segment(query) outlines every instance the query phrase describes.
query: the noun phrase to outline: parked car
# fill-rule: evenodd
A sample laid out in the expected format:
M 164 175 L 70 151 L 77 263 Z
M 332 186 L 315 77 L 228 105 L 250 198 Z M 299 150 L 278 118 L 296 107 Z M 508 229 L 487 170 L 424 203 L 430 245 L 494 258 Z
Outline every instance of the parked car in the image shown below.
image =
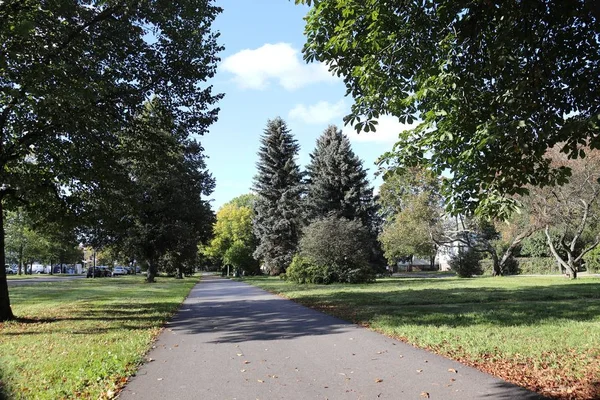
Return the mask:
M 98 267 L 94 268 L 95 267 L 88 267 L 86 276 L 87 278 L 96 277 L 103 277 L 104 275 L 103 271 Z
M 44 265 L 38 264 L 33 264 L 31 267 L 31 269 L 32 273 L 37 274 L 42 274 L 46 273 L 46 269 Z
M 5 268 L 6 275 L 11 275 L 15 273 L 14 271 L 10 266 L 6 265 Z
M 113 268 L 112 275 L 113 276 L 123 275 L 127 275 L 128 273 L 128 272 L 125 267 L 117 266 Z

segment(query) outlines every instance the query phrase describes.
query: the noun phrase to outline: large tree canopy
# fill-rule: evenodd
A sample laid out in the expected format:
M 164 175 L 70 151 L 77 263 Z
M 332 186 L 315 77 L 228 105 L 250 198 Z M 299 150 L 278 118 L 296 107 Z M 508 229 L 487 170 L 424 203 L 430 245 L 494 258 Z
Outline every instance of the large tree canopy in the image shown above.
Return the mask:
M 306 19 L 307 42 L 304 48 L 305 59 L 325 62 L 335 74 L 342 77 L 355 102 L 346 121 L 367 132 L 375 128 L 373 120 L 384 114 L 394 115 L 404 122 L 422 121 L 416 129 L 400 133 L 399 140 L 385 160 L 401 167 L 421 165 L 448 176 L 443 188 L 453 212 L 479 212 L 487 215 L 504 216 L 511 211 L 510 195 L 525 193 L 525 185 L 540 186 L 551 183 L 562 183 L 569 174 L 568 168 L 554 169 L 545 156 L 546 149 L 563 142 L 562 151 L 573 157 L 583 156 L 578 146 L 588 143 L 594 148 L 600 147 L 600 13 L 594 0 L 552 1 L 548 0 L 506 1 L 429 0 L 425 1 L 333 0 L 295 0 L 313 5 Z
M 173 124 L 189 134 L 203 134 L 216 117 L 218 110 L 214 106 L 221 96 L 212 94 L 211 87 L 202 83 L 214 75 L 218 59 L 215 54 L 222 48 L 216 42 L 218 34 L 211 31 L 211 24 L 221 9 L 214 6 L 212 0 L 185 0 L 174 2 L 150 0 L 60 0 L 49 2 L 30 0 L 9 0 L 0 2 L 0 135 L 0 218 L 3 207 L 13 207 L 16 202 L 29 210 L 55 210 L 61 208 L 44 206 L 49 201 L 60 203 L 77 215 L 85 209 L 82 203 L 90 192 L 101 194 L 109 176 L 118 169 L 117 154 L 119 136 L 140 112 L 144 103 L 151 98 L 156 98 L 174 120 Z M 12 317 L 5 279 L 0 271 L 0 321 Z M 2 224 L 0 219 L 0 264 L 4 264 Z

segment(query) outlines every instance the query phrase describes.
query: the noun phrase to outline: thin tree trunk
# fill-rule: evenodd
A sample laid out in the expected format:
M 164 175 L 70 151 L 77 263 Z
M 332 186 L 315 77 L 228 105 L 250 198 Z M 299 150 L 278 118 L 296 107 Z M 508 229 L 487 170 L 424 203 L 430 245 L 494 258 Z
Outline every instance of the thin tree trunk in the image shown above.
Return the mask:
M 157 268 L 155 263 L 151 261 L 150 263 L 149 261 L 149 265 L 147 273 L 146 282 L 151 283 L 155 283 L 155 279 Z
M 176 278 L 179 279 L 183 279 L 182 267 L 181 269 L 181 267 L 177 267 L 176 270 Z
M 10 304 L 10 300 L 5 267 L 5 242 L 4 223 L 3 206 L 1 198 L 0 201 L 0 266 L 1 264 L 0 273 L 0 322 L 15 319 Z
M 19 247 L 19 262 L 18 271 L 18 275 L 21 275 L 23 272 L 23 254 L 24 250 L 23 248 L 23 244 L 21 243 Z
M 487 244 L 484 251 L 485 251 L 490 254 L 490 255 L 492 259 L 492 265 L 493 269 L 492 272 L 492 276 L 500 276 L 502 275 L 502 271 L 501 266 L 499 262 L 499 258 L 495 248 L 488 242 L 486 242 Z

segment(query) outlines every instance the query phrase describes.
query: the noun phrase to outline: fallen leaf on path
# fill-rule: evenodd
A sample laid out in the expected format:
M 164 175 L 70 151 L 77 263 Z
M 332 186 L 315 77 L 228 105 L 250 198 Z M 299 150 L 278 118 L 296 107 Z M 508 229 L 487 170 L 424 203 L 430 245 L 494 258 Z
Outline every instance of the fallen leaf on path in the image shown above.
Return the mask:
M 383 379 L 377 378 L 375 380 L 376 383 L 379 383 L 383 381 Z
M 449 367 L 448 372 L 457 373 L 458 371 L 456 369 L 450 368 Z
M 162 381 L 164 379 L 162 378 L 157 378 L 158 381 Z
M 418 369 L 418 370 L 415 371 L 419 373 L 423 372 L 423 370 L 422 369 Z
M 237 353 L 238 358 L 239 357 L 244 355 L 241 353 Z
M 257 381 L 260 383 L 264 383 L 264 381 L 259 379 Z
M 244 369 L 242 369 L 241 372 L 246 372 L 246 370 Z
M 422 396 L 420 397 L 429 398 L 430 396 L 428 392 L 423 392 L 420 394 Z
M 244 364 L 248 364 L 251 362 L 247 360 L 246 361 L 245 359 Z

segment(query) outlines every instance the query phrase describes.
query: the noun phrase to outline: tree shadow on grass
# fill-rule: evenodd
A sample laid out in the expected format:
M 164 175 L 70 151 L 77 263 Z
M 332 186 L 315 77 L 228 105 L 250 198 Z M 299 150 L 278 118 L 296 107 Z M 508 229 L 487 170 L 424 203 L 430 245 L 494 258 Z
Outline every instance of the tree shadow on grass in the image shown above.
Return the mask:
M 139 330 L 161 325 L 181 303 L 177 302 L 157 302 L 151 303 L 137 304 L 133 307 L 127 304 L 112 304 L 108 306 L 93 306 L 79 312 L 75 312 L 70 316 L 60 316 L 48 318 L 22 317 L 16 319 L 11 323 L 27 325 L 26 329 L 15 332 L 7 331 L 1 332 L 0 336 L 14 336 L 63 333 L 78 334 L 85 334 L 104 333 L 116 330 Z M 107 327 L 94 326 L 92 321 L 115 322 L 114 326 Z M 86 321 L 92 322 L 92 324 L 84 325 Z M 75 324 L 68 324 L 73 321 Z M 84 324 L 76 324 L 80 322 Z
M 5 375 L 0 364 L 0 400 L 8 400 L 11 398 L 10 393 L 10 391 L 5 382 Z
M 578 285 L 552 286 L 530 286 L 510 289 L 483 287 L 420 289 L 381 292 L 373 291 L 356 291 L 336 292 L 328 291 L 298 299 L 300 303 L 323 309 L 341 317 L 358 322 L 366 322 L 377 316 L 386 318 L 397 319 L 397 324 L 414 324 L 428 326 L 464 327 L 480 324 L 489 324 L 497 326 L 531 325 L 555 319 L 575 321 L 584 321 L 597 320 L 600 313 L 600 281 Z

